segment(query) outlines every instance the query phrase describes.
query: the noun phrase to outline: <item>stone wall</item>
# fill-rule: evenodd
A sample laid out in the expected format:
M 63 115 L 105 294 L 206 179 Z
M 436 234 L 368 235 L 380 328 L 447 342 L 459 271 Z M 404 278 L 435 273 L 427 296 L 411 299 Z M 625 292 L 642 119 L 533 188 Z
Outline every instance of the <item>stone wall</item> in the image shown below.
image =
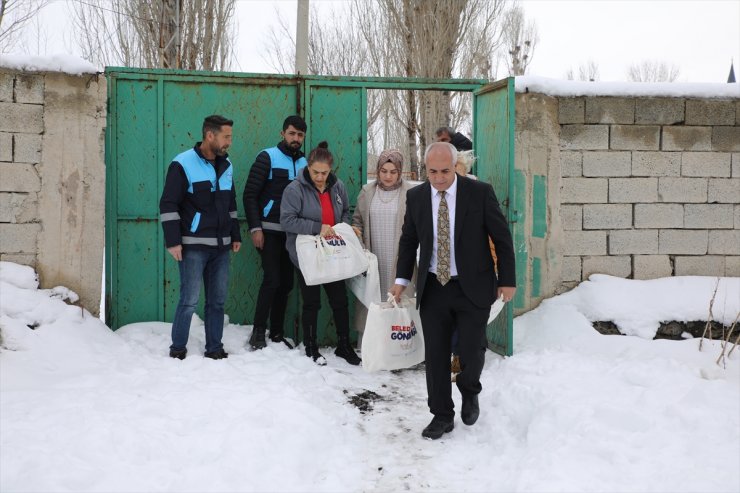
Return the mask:
M 645 279 L 679 275 L 740 276 L 740 99 L 711 99 L 639 97 L 558 97 L 559 162 L 551 161 L 560 171 L 559 218 L 562 229 L 562 259 L 558 290 L 568 289 L 595 272 L 627 278 Z
M 81 305 L 96 315 L 99 310 L 104 239 L 105 183 L 104 147 L 106 107 L 106 82 L 104 77 L 93 74 L 77 76 L 60 73 L 26 72 L 0 67 L 0 259 L 32 266 L 38 271 L 42 288 L 65 285 L 79 294 Z

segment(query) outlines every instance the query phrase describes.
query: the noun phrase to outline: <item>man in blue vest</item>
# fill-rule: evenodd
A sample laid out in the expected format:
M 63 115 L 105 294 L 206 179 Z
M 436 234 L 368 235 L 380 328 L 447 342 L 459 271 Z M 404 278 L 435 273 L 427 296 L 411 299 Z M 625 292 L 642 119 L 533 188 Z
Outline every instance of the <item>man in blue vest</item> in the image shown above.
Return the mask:
M 294 269 L 286 248 L 286 236 L 280 224 L 280 208 L 283 192 L 307 163 L 301 148 L 304 140 L 307 125 L 301 116 L 294 115 L 285 119 L 281 133 L 282 140 L 277 146 L 266 149 L 260 152 L 250 170 L 243 194 L 245 211 L 253 244 L 260 254 L 263 272 L 263 279 L 258 296 L 253 323 L 254 327 L 248 344 L 254 349 L 266 348 L 266 333 L 269 319 L 270 339 L 274 342 L 282 342 L 292 348 L 291 344 L 284 338 L 284 323 L 287 298 L 293 286 Z
M 172 329 L 172 343 L 169 354 L 171 358 L 185 359 L 191 320 L 199 299 L 201 283 L 205 284 L 205 358 L 222 359 L 229 356 L 223 349 L 224 304 L 227 294 L 230 252 L 238 252 L 242 244 L 237 217 L 236 198 L 233 180 L 233 167 L 226 152 L 231 145 L 233 121 L 218 115 L 212 115 L 205 118 L 202 129 L 203 141 L 175 157 L 168 169 L 160 202 L 160 216 L 167 250 L 178 263 L 180 275 L 180 298 L 175 313 Z

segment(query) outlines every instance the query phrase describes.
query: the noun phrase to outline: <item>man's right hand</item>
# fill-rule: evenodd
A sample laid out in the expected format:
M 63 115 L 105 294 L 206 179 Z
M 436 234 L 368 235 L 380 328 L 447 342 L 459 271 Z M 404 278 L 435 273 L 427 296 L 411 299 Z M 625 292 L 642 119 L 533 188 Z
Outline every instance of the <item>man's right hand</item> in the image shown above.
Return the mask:
M 260 250 L 263 249 L 264 245 L 264 234 L 262 230 L 256 230 L 251 233 L 251 237 L 254 247 Z
M 394 284 L 390 289 L 389 292 L 394 298 L 397 303 L 400 303 L 402 293 L 406 290 L 406 286 L 398 284 Z
M 182 261 L 182 245 L 178 245 L 171 247 L 167 248 L 168 251 L 173 257 L 177 262 Z

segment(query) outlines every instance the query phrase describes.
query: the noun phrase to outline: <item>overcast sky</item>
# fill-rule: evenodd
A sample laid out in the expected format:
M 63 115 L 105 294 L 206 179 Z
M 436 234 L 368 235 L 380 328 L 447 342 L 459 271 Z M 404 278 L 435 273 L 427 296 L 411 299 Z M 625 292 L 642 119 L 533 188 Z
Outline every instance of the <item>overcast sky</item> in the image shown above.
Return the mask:
M 678 80 L 685 82 L 726 82 L 731 60 L 734 59 L 737 76 L 740 57 L 740 0 L 521 0 L 528 18 L 535 20 L 538 28 L 539 40 L 528 74 L 563 79 L 569 67 L 577 73 L 580 64 L 593 60 L 598 65 L 601 81 L 626 81 L 626 71 L 630 64 L 647 59 L 663 61 L 680 66 L 681 74 Z M 262 57 L 270 26 L 276 26 L 278 14 L 295 26 L 296 0 L 236 0 L 238 35 L 236 46 L 237 61 L 234 65 L 235 71 L 250 72 L 275 72 Z M 41 25 L 49 40 L 38 50 L 43 54 L 52 54 L 61 51 L 79 54 L 73 44 L 67 3 L 74 0 L 53 0 L 41 15 Z M 311 0 L 311 4 L 323 9 L 334 8 L 343 2 L 336 0 Z

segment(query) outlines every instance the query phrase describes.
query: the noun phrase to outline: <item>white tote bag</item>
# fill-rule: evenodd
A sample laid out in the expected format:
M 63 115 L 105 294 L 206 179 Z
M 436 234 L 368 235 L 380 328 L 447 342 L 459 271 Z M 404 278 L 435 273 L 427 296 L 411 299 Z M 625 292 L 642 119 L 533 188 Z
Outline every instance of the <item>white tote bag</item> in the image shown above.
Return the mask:
M 376 256 L 368 250 L 363 250 L 369 265 L 367 271 L 347 280 L 347 285 L 351 290 L 355 296 L 364 306 L 368 307 L 373 303 L 381 303 L 381 297 L 379 281 L 378 261 Z
M 296 239 L 296 250 L 300 269 L 307 285 L 317 285 L 350 278 L 367 271 L 368 267 L 368 260 L 359 241 L 351 227 L 344 223 L 339 223 L 334 226 L 335 235 L 323 237 L 319 235 L 298 235 Z
M 367 320 L 363 337 L 361 351 L 363 368 L 369 372 L 381 370 L 393 370 L 411 367 L 425 360 L 423 331 L 418 311 L 415 306 L 416 299 L 402 298 L 401 303 L 397 305 L 394 301 L 381 303 L 372 303 L 368 310 Z

